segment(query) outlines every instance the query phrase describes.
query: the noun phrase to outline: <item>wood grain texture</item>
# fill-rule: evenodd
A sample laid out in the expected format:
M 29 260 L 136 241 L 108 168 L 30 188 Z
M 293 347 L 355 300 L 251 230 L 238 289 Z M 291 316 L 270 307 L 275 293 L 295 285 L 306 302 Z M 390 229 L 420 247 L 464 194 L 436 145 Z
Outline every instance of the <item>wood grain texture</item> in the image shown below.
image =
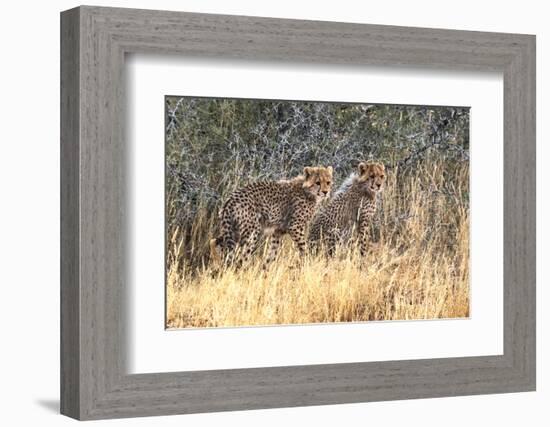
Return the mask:
M 61 391 L 61 412 L 73 417 L 78 417 L 80 413 L 80 385 L 79 376 L 80 372 L 79 341 L 80 336 L 79 327 L 80 323 L 79 238 L 79 110 L 80 81 L 78 77 L 80 68 L 79 57 L 79 10 L 71 10 L 64 14 L 61 21 L 61 98 L 60 161 L 61 167 L 60 186 L 61 190 L 60 223 L 61 239 L 60 243 L 61 255 L 60 275 L 61 279 L 61 293 L 60 297 L 61 319 L 60 353 L 61 357 L 60 381 Z
M 62 150 L 62 349 L 62 413 L 78 419 L 91 419 L 296 406 L 534 390 L 535 386 L 535 40 L 533 36 L 354 24 L 108 8 L 83 7 L 62 13 Z M 314 62 L 355 68 L 367 64 L 462 70 L 502 71 L 504 75 L 504 174 L 504 354 L 499 356 L 301 366 L 129 375 L 125 368 L 126 348 L 125 301 L 131 275 L 126 256 L 129 239 L 126 222 L 127 190 L 127 142 L 124 137 L 125 103 L 124 55 L 128 53 L 174 54 L 195 57 L 293 62 L 295 67 Z

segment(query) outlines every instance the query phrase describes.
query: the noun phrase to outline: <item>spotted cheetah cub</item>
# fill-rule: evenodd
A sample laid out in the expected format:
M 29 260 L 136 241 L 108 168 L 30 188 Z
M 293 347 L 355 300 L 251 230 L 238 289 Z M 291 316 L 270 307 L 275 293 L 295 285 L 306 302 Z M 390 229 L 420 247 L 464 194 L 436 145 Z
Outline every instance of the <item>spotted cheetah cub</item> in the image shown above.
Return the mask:
M 302 254 L 305 249 L 305 234 L 318 204 L 327 197 L 331 189 L 333 169 L 329 167 L 304 167 L 303 174 L 292 179 L 273 182 L 260 182 L 251 184 L 232 193 L 225 203 L 220 213 L 220 232 L 218 237 L 210 241 L 211 253 L 214 259 L 219 258 L 219 250 L 226 260 L 232 261 L 239 265 L 247 261 L 259 244 L 262 234 L 272 236 L 267 258 L 264 267 L 273 261 L 279 248 L 282 236 L 288 233 Z
M 382 191 L 385 180 L 385 169 L 383 164 L 372 162 L 361 162 L 356 171 L 349 176 L 335 193 L 331 200 L 320 208 L 313 219 L 310 229 L 309 240 L 314 245 L 322 241 L 326 243 L 329 254 L 333 254 L 337 244 L 347 241 L 351 236 L 353 229 L 358 229 L 361 256 L 366 253 L 368 244 L 368 229 L 369 223 L 376 210 L 377 200 L 377 195 Z

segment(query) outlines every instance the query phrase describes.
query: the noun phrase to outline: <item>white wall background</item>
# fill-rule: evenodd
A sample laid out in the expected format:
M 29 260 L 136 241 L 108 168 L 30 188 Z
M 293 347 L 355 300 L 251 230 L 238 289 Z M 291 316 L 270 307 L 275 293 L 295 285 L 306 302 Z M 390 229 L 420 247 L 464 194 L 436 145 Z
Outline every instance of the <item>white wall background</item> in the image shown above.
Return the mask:
M 2 6 L 0 86 L 0 281 L 2 292 L 0 303 L 1 329 L 0 360 L 3 370 L 0 380 L 2 409 L 0 415 L 1 425 L 67 425 L 73 421 L 58 415 L 59 353 L 59 22 L 59 11 L 76 6 L 79 2 L 58 0 L 50 2 L 8 2 Z M 550 337 L 547 329 L 549 293 L 543 286 L 550 274 L 542 268 L 549 255 L 548 227 L 542 221 L 549 216 L 549 169 L 544 167 L 548 162 L 550 149 L 542 143 L 549 138 L 549 126 L 542 120 L 550 115 L 550 97 L 547 77 L 550 73 L 550 28 L 544 2 L 531 0 L 487 2 L 464 0 L 458 2 L 389 0 L 364 2 L 341 0 L 334 2 L 283 0 L 264 2 L 249 0 L 153 0 L 129 1 L 112 0 L 93 2 L 98 5 L 309 19 L 491 31 L 529 33 L 537 35 L 538 113 L 538 277 L 538 392 L 526 393 L 283 409 L 109 421 L 110 425 L 125 426 L 170 425 L 207 426 L 305 425 L 330 426 L 345 424 L 428 426 L 464 426 L 484 424 L 503 426 L 545 426 L 550 424 L 550 371 L 546 362 Z

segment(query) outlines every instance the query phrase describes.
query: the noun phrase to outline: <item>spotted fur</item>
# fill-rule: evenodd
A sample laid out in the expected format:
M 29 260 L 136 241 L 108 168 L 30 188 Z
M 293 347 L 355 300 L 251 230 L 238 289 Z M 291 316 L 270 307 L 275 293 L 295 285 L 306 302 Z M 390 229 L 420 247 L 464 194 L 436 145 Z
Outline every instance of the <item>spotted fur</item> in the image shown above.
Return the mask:
M 368 230 L 371 219 L 376 211 L 377 199 L 377 194 L 382 191 L 385 180 L 385 169 L 382 164 L 371 162 L 361 162 L 358 166 L 357 171 L 350 175 L 335 193 L 331 200 L 320 208 L 312 221 L 309 234 L 309 240 L 314 246 L 323 240 L 327 245 L 328 250 L 331 255 L 337 244 L 342 243 L 351 238 L 353 230 L 357 228 L 360 245 L 360 251 L 363 256 L 366 252 L 368 244 Z
M 274 182 L 260 182 L 251 184 L 232 193 L 225 203 L 220 213 L 220 235 L 210 241 L 212 256 L 218 258 L 220 251 L 226 260 L 237 261 L 239 265 L 248 260 L 258 245 L 262 234 L 272 237 L 265 265 L 272 262 L 278 251 L 282 236 L 288 233 L 302 254 L 305 249 L 305 237 L 307 229 L 319 202 L 329 195 L 332 184 L 332 167 L 305 167 L 303 174 L 293 179 Z

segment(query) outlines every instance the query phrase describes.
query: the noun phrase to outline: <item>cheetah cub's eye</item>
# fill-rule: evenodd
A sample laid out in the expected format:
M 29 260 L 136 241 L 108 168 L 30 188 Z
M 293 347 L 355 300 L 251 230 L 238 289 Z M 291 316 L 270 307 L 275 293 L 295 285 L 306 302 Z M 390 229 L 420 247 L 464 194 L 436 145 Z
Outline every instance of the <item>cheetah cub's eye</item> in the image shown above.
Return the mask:
M 373 175 L 372 173 L 370 176 L 371 179 L 374 179 L 375 177 L 374 173 Z
M 321 184 L 319 180 L 317 182 L 316 180 L 316 185 L 320 185 Z

